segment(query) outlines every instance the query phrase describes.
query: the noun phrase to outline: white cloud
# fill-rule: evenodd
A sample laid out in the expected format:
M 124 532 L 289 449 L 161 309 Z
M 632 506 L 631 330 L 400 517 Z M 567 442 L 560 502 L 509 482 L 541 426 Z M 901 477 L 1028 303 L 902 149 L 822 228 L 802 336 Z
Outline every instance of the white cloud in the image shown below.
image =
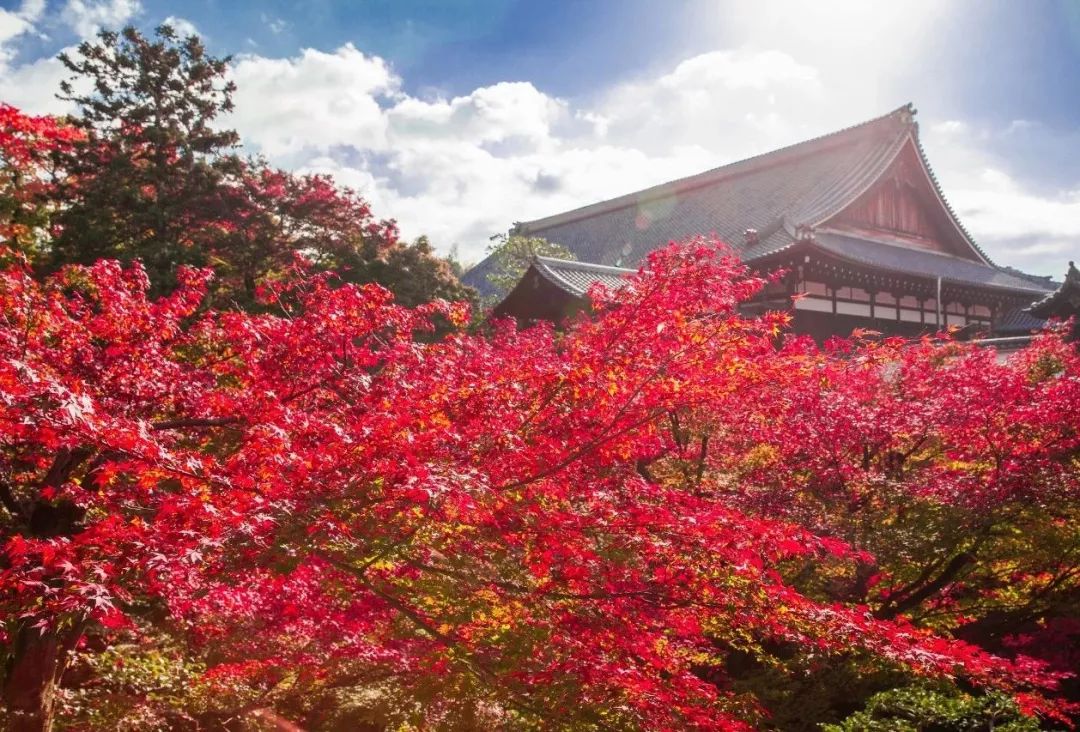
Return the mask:
M 6 69 L 0 63 L 0 100 L 33 114 L 64 114 L 72 111 L 71 103 L 57 99 L 55 95 L 61 81 L 68 77 L 68 72 L 56 58 L 50 56 L 25 64 Z M 67 53 L 73 53 L 75 48 L 66 48 Z
M 586 98 L 561 99 L 527 81 L 502 81 L 453 97 L 414 95 L 386 61 L 347 44 L 333 51 L 307 49 L 285 59 L 252 54 L 239 56 L 229 72 L 238 86 L 235 111 L 224 123 L 237 127 L 249 148 L 290 169 L 329 173 L 368 196 L 378 214 L 397 218 L 406 237 L 427 233 L 443 251 L 458 243 L 465 259 L 478 259 L 492 233 L 504 232 L 513 221 L 539 217 L 638 189 L 844 127 L 883 113 L 903 102 L 889 81 L 896 68 L 910 68 L 926 41 L 926 29 L 948 11 L 932 0 L 913 0 L 921 9 L 868 6 L 859 0 L 757 4 L 748 0 L 721 0 L 724 10 L 702 0 L 699 24 L 717 22 L 717 50 L 674 61 L 666 69 L 615 84 Z M 1039 189 L 1006 159 L 1005 148 L 1044 139 L 1048 131 L 1025 119 L 994 130 L 972 119 L 927 116 L 925 109 L 920 119 L 928 152 L 948 196 L 973 234 L 997 261 L 1044 273 L 1057 273 L 1066 252 L 1080 241 L 1080 179 L 1054 188 L 1043 179 Z M 51 95 L 64 71 L 54 60 L 41 60 L 0 73 L 0 97 L 34 111 L 66 111 Z M 136 0 L 67 0 L 60 17 L 82 33 L 101 26 L 118 24 L 140 10 Z M 32 31 L 41 0 L 0 15 L 0 44 Z M 1074 130 L 1056 147 L 1076 150 L 1080 137 Z M 733 43 L 731 37 L 758 39 L 759 46 Z M 263 22 L 272 27 L 279 19 L 265 15 Z
M 1057 275 L 1063 274 L 1065 262 L 1080 252 L 1080 190 L 1066 190 L 1050 195 L 1038 195 L 1026 190 L 1009 174 L 999 169 L 988 168 L 949 191 L 949 198 L 961 219 L 1000 263 Z
M 46 0 L 24 0 L 17 11 L 0 10 L 0 100 L 30 112 L 40 114 L 63 114 L 72 111 L 72 104 L 55 98 L 60 82 L 68 77 L 68 72 L 53 54 L 23 64 L 11 65 L 15 50 L 12 46 L 27 34 L 37 33 L 36 24 L 45 17 Z M 82 0 L 69 0 L 57 14 L 46 22 L 58 20 L 69 26 L 82 38 L 90 38 L 100 27 L 113 27 L 124 24 L 142 10 L 138 0 L 102 0 L 98 2 Z M 68 47 L 60 50 L 70 54 L 75 52 L 75 47 Z
M 61 20 L 65 23 L 81 38 L 92 38 L 99 30 L 106 29 L 114 30 L 128 22 L 142 11 L 141 3 L 137 0 L 68 0 L 60 15 Z
M 964 122 L 960 120 L 945 120 L 932 126 L 932 130 L 937 133 L 944 135 L 966 135 L 970 133 L 970 127 Z
M 303 170 L 326 172 L 366 193 L 379 213 L 398 218 L 407 237 L 427 233 L 443 248 L 459 243 L 466 257 L 478 258 L 491 234 L 505 231 L 514 220 L 536 217 L 701 170 L 721 161 L 725 155 L 746 154 L 746 139 L 764 131 L 756 146 L 791 142 L 808 122 L 785 123 L 776 96 L 811 101 L 820 92 L 815 69 L 779 52 L 744 49 L 692 57 L 662 77 L 618 86 L 586 107 L 553 97 L 527 82 L 500 82 L 458 97 L 425 99 L 402 93 L 401 83 L 385 62 L 347 45 L 330 54 L 309 49 L 288 60 L 246 55 L 233 68 L 238 91 L 232 120 L 247 141 L 281 164 Z M 717 136 L 718 128 L 736 133 Z
M 1080 181 L 1074 186 L 1057 187 L 1050 185 L 1034 186 L 1012 171 L 1002 152 L 1016 132 L 1031 127 L 1031 123 L 1014 121 L 1002 127 L 954 121 L 927 126 L 923 134 L 923 141 L 947 197 L 960 219 L 995 262 L 1040 274 L 1062 275 L 1067 261 L 1080 253 Z M 1038 132 L 1048 150 L 1064 151 L 1075 147 L 1075 139 L 1041 127 Z
M 829 107 L 823 103 L 823 92 L 818 68 L 800 62 L 782 51 L 745 48 L 710 52 L 682 61 L 669 74 L 620 85 L 603 96 L 594 112 L 605 119 L 605 140 L 659 155 L 676 145 L 696 145 L 711 151 L 713 159 L 737 159 L 796 140 L 830 124 Z
M 228 121 L 236 126 L 248 140 L 268 155 L 296 162 L 303 150 L 324 151 L 333 145 L 355 145 L 364 150 L 383 149 L 386 141 L 386 117 L 379 102 L 397 93 L 398 80 L 383 59 L 366 55 L 348 43 L 332 53 L 308 49 L 293 59 L 270 59 L 258 56 L 242 56 L 233 67 L 232 76 L 238 87 L 235 97 L 236 111 Z
M 889 110 L 881 107 L 858 113 L 859 105 L 832 104 L 837 92 L 827 69 L 775 49 L 741 48 L 700 54 L 677 63 L 669 72 L 616 85 L 590 100 L 573 102 L 551 96 L 529 82 L 501 82 L 452 98 L 422 98 L 404 93 L 402 81 L 383 60 L 346 45 L 332 53 L 308 50 L 289 60 L 247 55 L 236 64 L 237 110 L 232 120 L 246 140 L 279 163 L 299 170 L 325 172 L 365 193 L 380 214 L 397 218 L 406 237 L 428 233 L 443 250 L 457 243 L 466 258 L 479 258 L 490 234 L 505 231 L 513 221 L 534 218 L 631 191 L 843 127 Z M 1043 195 L 1027 191 L 985 152 L 995 136 L 961 119 L 925 120 L 930 143 L 946 148 L 940 160 L 931 152 L 936 167 L 956 187 L 945 189 L 970 228 L 999 261 L 1039 271 L 1054 271 L 1056 260 L 1077 234 L 1076 193 Z M 968 173 L 988 169 L 999 171 L 986 179 Z
M 550 139 L 553 125 L 565 112 L 565 104 L 542 93 L 528 82 L 503 82 L 476 90 L 469 95 L 448 100 L 424 101 L 411 97 L 403 97 L 387 113 L 392 142 L 407 145 L 412 141 L 455 140 L 477 144 L 499 142 L 516 139 L 539 145 Z
M 1045 254 L 1059 254 L 1063 263 L 1067 253 L 1080 251 L 1080 191 L 1066 191 L 1053 198 L 1034 196 L 1020 189 L 1010 179 L 1006 184 L 979 190 L 959 190 L 955 195 L 961 216 L 966 216 L 970 227 L 987 232 L 985 239 L 999 254 L 998 259 L 1020 266 L 1030 265 L 1035 258 Z
M 181 37 L 186 37 L 192 35 L 202 35 L 205 39 L 205 34 L 201 34 L 195 25 L 190 21 L 182 17 L 169 15 L 171 16 L 166 17 L 163 23 L 171 26 L 177 33 Z

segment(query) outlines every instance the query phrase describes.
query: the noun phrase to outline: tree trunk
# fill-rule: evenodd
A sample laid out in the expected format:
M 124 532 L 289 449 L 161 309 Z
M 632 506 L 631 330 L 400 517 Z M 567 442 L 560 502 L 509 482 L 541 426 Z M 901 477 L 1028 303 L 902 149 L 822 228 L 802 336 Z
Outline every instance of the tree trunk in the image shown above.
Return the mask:
M 54 726 L 56 690 L 78 636 L 78 631 L 69 631 L 63 634 L 47 631 L 43 634 L 36 628 L 22 627 L 15 638 L 14 651 L 4 682 L 3 695 L 8 718 L 5 725 L 6 732 L 51 732 Z

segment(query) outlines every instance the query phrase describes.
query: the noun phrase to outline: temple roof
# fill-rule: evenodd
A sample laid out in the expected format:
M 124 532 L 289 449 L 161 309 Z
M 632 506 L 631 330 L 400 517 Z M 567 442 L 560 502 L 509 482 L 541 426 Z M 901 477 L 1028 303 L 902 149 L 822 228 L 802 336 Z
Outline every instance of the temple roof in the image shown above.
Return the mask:
M 989 258 L 977 247 L 949 209 L 919 145 L 913 107 L 909 104 L 878 118 L 830 134 L 684 178 L 557 215 L 518 224 L 517 233 L 541 237 L 563 244 L 583 260 L 616 265 L 634 264 L 659 244 L 712 232 L 733 246 L 741 247 L 746 229 L 759 231 L 759 243 L 744 248 L 743 258 L 749 261 L 790 243 L 796 225 L 818 226 L 847 207 L 883 175 L 907 143 L 913 144 L 938 197 L 952 219 L 956 231 L 970 249 L 972 258 L 989 264 Z
M 593 284 L 600 283 L 612 288 L 616 288 L 623 284 L 625 277 L 634 272 L 634 270 L 547 257 L 535 256 L 532 266 L 540 276 L 565 292 L 576 297 L 583 297 Z
M 940 277 L 942 282 L 968 292 L 976 290 L 997 294 L 1007 306 L 1000 320 L 1002 330 L 1031 331 L 1042 322 L 1019 308 L 1055 289 L 1057 283 L 994 264 L 968 234 L 945 199 L 919 141 L 914 108 L 909 104 L 875 119 L 827 135 L 644 190 L 515 226 L 515 234 L 541 237 L 568 248 L 581 262 L 537 257 L 526 280 L 550 283 L 560 292 L 580 299 L 596 280 L 611 285 L 660 245 L 712 233 L 733 247 L 743 260 L 762 269 L 791 265 L 792 258 L 815 254 L 844 266 L 930 282 Z M 916 187 L 933 232 L 930 245 L 866 228 L 850 215 L 889 183 L 902 180 Z M 486 278 L 489 259 L 466 274 L 465 281 L 486 294 L 493 290 Z
M 592 286 L 599 283 L 611 288 L 618 288 L 634 270 L 548 257 L 535 256 L 529 269 L 519 282 L 515 292 L 508 295 L 496 310 L 496 314 L 505 315 L 508 303 L 519 289 L 527 291 L 533 278 L 541 279 L 572 298 L 583 300 Z M 1030 314 L 1026 308 L 1014 308 L 1004 313 L 995 327 L 996 332 L 1003 334 L 1024 334 L 1020 337 L 979 341 L 983 345 L 1007 346 L 1006 341 L 1018 346 L 1028 344 L 1031 332 L 1042 329 L 1046 324 L 1044 319 Z M 923 264 L 935 273 L 951 267 L 966 267 L 967 263 L 943 264 L 930 258 L 943 258 L 939 254 L 915 252 L 926 256 Z M 858 245 L 863 243 L 856 240 L 854 249 L 844 249 L 843 243 L 831 238 L 827 240 L 835 250 L 855 260 L 859 257 Z M 1076 280 L 1075 285 L 1080 285 L 1080 274 L 1070 262 L 1070 276 Z M 1039 303 L 1050 303 L 1062 290 L 1058 290 L 1045 296 Z M 911 261 L 901 261 L 902 271 L 908 272 L 912 267 Z M 1034 284 L 1043 285 L 1043 292 L 1048 285 L 1043 278 L 1036 278 Z M 910 250 L 902 249 L 901 257 L 907 257 Z M 875 263 L 889 265 L 878 258 Z M 1016 276 L 1001 271 L 1001 275 Z M 955 282 L 955 278 L 945 278 Z
M 995 325 L 995 332 L 1001 334 L 1029 334 L 1033 331 L 1040 330 L 1046 326 L 1046 320 L 1033 316 L 1024 308 L 1015 308 L 1006 312 Z
M 512 289 L 492 310 L 492 315 L 496 317 L 510 315 L 527 320 L 543 319 L 558 323 L 588 307 L 587 292 L 595 284 L 600 283 L 614 289 L 620 287 L 632 270 L 540 256 L 534 256 L 528 268 Z

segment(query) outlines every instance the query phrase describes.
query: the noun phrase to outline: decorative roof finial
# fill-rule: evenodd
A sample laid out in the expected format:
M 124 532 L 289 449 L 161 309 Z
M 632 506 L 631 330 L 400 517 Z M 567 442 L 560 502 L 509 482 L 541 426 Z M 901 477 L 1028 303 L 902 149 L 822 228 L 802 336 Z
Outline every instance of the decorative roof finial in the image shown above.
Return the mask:
M 800 242 L 813 241 L 814 239 L 814 229 L 811 225 L 805 224 L 798 224 L 795 228 L 795 239 Z
M 747 246 L 753 245 L 759 243 L 759 234 L 757 229 L 749 228 L 744 231 L 744 241 Z

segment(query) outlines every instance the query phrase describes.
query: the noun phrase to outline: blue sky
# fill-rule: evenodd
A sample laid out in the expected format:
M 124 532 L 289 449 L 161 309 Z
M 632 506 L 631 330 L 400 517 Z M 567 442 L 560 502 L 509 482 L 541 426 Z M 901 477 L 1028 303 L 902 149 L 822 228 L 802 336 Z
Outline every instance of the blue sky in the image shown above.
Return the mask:
M 50 95 L 62 73 L 51 56 L 98 29 L 129 22 L 148 29 L 168 18 L 203 35 L 214 53 L 234 55 L 233 75 L 240 86 L 233 123 L 250 148 L 293 170 L 329 172 L 368 195 L 380 214 L 397 217 L 406 236 L 428 233 L 444 252 L 456 244 L 463 259 L 478 259 L 489 236 L 512 224 L 691 173 L 877 116 L 911 100 L 918 108 L 923 140 L 948 197 L 985 249 L 998 261 L 1041 273 L 1060 274 L 1080 245 L 1080 0 L 985 0 L 874 2 L 869 0 L 767 1 L 755 0 L 611 1 L 411 0 L 276 2 L 206 0 L 0 0 L 0 98 L 33 111 L 64 111 Z

